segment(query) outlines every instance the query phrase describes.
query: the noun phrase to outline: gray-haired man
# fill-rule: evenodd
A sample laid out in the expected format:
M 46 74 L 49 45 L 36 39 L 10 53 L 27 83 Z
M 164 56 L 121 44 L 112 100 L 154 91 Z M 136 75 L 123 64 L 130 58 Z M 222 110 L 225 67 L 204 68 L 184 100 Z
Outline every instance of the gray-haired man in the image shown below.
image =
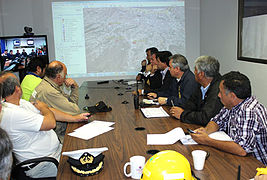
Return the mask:
M 197 89 L 191 96 L 185 104 L 180 107 L 173 107 L 170 111 L 171 115 L 178 119 L 179 119 L 183 122 L 197 124 L 202 125 L 206 125 L 212 117 L 214 117 L 220 110 L 223 106 L 218 97 L 219 89 L 219 85 L 221 78 L 219 71 L 220 66 L 218 61 L 214 57 L 208 56 L 200 56 L 195 62 L 195 79 L 199 84 Z
M 180 54 L 175 54 L 168 59 L 170 59 L 169 66 L 169 70 L 172 77 L 174 77 L 171 81 L 170 86 L 168 90 L 156 93 L 149 93 L 149 95 L 154 97 L 154 98 L 158 97 L 158 102 L 161 104 L 180 106 L 184 104 L 190 97 L 191 95 L 195 90 L 197 86 L 194 75 L 191 71 L 189 67 L 187 59 L 182 55 Z

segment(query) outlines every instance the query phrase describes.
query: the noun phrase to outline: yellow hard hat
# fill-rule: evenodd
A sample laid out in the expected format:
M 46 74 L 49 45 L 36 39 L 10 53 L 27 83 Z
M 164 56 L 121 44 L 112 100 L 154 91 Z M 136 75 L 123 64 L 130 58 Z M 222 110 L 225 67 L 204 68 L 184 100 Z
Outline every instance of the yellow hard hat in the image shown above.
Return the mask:
M 180 180 L 178 179 L 185 180 L 192 180 L 196 179 L 192 176 L 190 165 L 187 159 L 181 154 L 175 151 L 171 150 L 166 150 L 158 153 L 152 156 L 146 163 L 143 169 L 143 174 L 142 172 L 141 180 Z

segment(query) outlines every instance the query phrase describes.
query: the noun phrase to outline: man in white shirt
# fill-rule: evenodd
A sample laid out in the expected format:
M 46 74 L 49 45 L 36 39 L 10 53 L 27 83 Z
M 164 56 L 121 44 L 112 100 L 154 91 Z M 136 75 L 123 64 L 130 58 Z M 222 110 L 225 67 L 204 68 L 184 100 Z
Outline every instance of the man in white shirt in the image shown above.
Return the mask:
M 9 72 L 1 72 L 0 77 L 0 81 L 3 85 L 3 92 L 2 96 L 6 102 L 3 103 L 2 114 L 2 118 L 0 122 L 0 126 L 7 132 L 13 144 L 13 151 L 18 162 L 21 162 L 29 159 L 47 156 L 53 157 L 59 160 L 62 147 L 55 132 L 53 130 L 56 125 L 56 119 L 62 121 L 80 121 L 87 120 L 89 114 L 85 113 L 75 116 L 70 115 L 49 107 L 44 102 L 37 101 L 33 104 L 25 100 L 21 99 L 22 91 L 18 80 L 16 76 Z M 36 178 L 57 176 L 57 169 L 55 165 L 49 162 L 43 162 L 31 166 L 26 169 L 26 174 L 31 177 Z

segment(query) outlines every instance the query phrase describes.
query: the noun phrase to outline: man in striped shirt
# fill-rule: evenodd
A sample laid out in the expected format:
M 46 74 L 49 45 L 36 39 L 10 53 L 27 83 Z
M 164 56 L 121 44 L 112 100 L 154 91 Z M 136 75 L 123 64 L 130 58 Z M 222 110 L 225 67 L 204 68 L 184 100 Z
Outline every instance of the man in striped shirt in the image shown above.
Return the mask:
M 260 161 L 267 166 L 267 110 L 262 104 L 257 101 L 255 97 L 251 96 L 251 87 L 249 79 L 244 75 L 238 72 L 231 72 L 224 75 L 219 87 L 220 91 L 218 95 L 224 106 L 218 114 L 214 117 L 211 120 L 206 127 L 197 129 L 195 134 L 191 134 L 193 139 L 200 144 L 208 145 L 240 156 L 245 156 L 250 153 L 251 153 Z M 212 139 L 207 135 L 219 130 L 226 132 L 231 137 L 233 141 L 221 141 Z

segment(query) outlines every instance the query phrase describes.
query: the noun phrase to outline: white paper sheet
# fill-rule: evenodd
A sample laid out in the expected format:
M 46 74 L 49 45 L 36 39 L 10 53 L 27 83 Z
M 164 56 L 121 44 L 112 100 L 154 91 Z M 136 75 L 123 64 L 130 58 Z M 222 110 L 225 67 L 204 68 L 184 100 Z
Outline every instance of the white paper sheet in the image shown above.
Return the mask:
M 114 122 L 109 122 L 103 121 L 95 120 L 87 124 L 82 126 L 82 127 L 76 129 L 73 131 L 85 131 L 83 130 L 87 131 L 88 129 L 95 128 L 93 129 L 98 128 L 102 128 L 103 126 L 108 127 L 113 125 L 114 124 L 116 123 Z
M 182 128 L 178 127 L 164 134 L 147 134 L 147 144 L 150 145 L 164 145 L 173 144 L 185 136 L 184 132 Z
M 63 152 L 62 155 L 68 156 L 75 159 L 79 159 L 82 155 L 84 152 L 88 152 L 89 153 L 95 157 L 101 153 L 108 150 L 108 148 L 106 147 L 102 147 L 104 148 L 96 148 L 84 149 L 72 151 L 67 152 Z
M 74 132 L 68 134 L 68 135 L 79 138 L 86 140 L 90 139 L 94 137 L 102 134 L 109 131 L 115 129 L 112 127 L 108 127 L 114 124 L 114 122 L 98 121 L 96 120 L 83 126 L 74 130 Z
M 141 110 L 145 117 L 148 118 L 164 117 L 169 117 L 168 113 L 161 107 L 157 108 L 141 108 Z
M 154 100 L 147 99 L 143 99 L 143 103 L 145 104 L 158 105 L 160 104 L 157 102 L 152 101 Z
M 225 141 L 234 141 L 223 131 L 219 131 L 209 134 L 209 137 L 216 140 Z M 199 144 L 193 140 L 191 136 L 192 135 L 186 135 L 185 137 L 180 140 L 183 145 L 190 145 Z

